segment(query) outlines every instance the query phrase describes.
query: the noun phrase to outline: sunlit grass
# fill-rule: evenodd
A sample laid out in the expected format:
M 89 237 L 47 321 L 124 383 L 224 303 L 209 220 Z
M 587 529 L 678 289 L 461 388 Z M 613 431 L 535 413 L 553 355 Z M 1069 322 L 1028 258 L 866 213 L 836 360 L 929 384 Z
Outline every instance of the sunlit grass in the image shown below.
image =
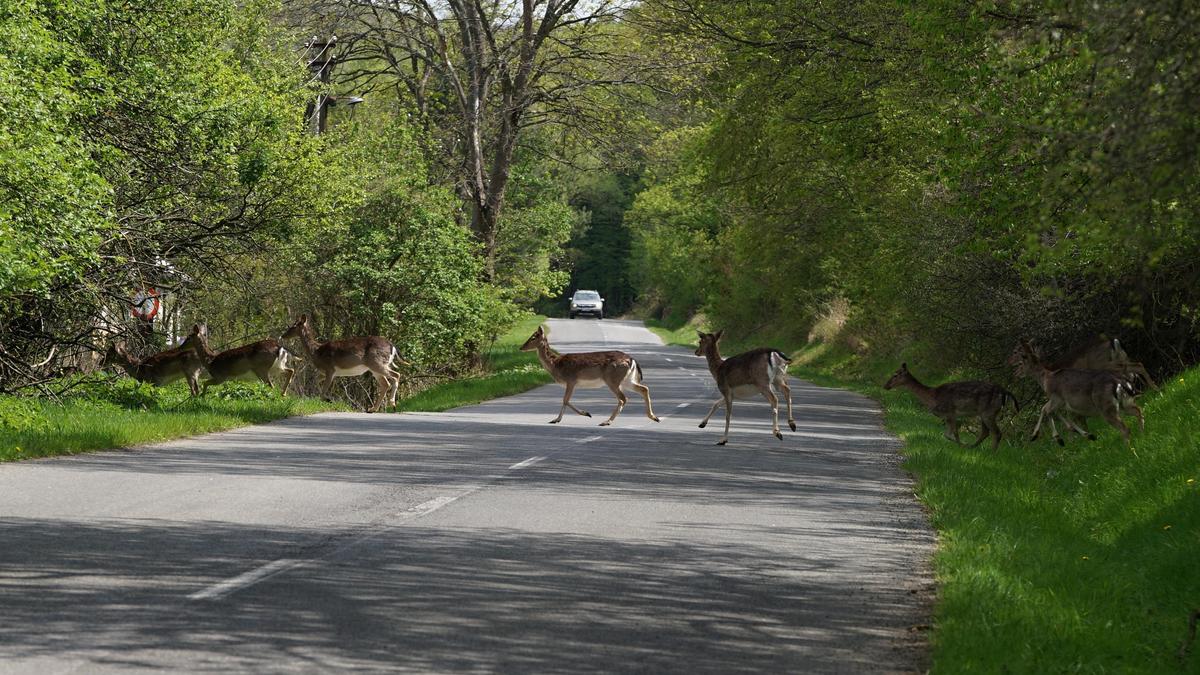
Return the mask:
M 906 468 L 917 477 L 917 492 L 940 539 L 934 563 L 939 589 L 933 636 L 933 672 L 1090 673 L 1200 672 L 1199 644 L 1185 661 L 1178 656 L 1191 610 L 1200 609 L 1200 444 L 1195 428 L 1200 416 L 1200 368 L 1172 378 L 1162 391 L 1140 397 L 1148 425 L 1144 434 L 1134 430 L 1132 448 L 1126 448 L 1119 434 L 1100 419 L 1090 422 L 1099 437 L 1094 443 L 1072 434 L 1061 449 L 1045 434 L 1038 442 L 1028 443 L 1029 418 L 1001 424 L 1006 437 L 999 451 L 959 447 L 941 437 L 942 425 L 906 392 L 883 391 L 879 384 L 894 364 L 857 364 L 857 377 L 842 354 L 832 353 L 793 370 L 797 375 L 824 384 L 847 385 L 882 400 L 889 429 L 905 441 Z
M 204 398 L 193 399 L 182 381 L 159 389 L 129 379 L 80 386 L 59 402 L 26 398 L 0 397 L 0 461 L 6 461 L 132 446 L 270 421 L 281 418 L 343 408 L 337 405 L 312 399 L 284 397 L 258 383 L 229 383 Z
M 553 380 L 539 363 L 535 352 L 523 352 L 518 349 L 545 319 L 545 316 L 533 316 L 519 322 L 512 328 L 500 336 L 484 356 L 486 374 L 480 376 L 454 380 L 436 385 L 417 394 L 399 401 L 396 410 L 400 412 L 438 412 L 457 407 L 476 404 L 493 398 L 517 394 Z

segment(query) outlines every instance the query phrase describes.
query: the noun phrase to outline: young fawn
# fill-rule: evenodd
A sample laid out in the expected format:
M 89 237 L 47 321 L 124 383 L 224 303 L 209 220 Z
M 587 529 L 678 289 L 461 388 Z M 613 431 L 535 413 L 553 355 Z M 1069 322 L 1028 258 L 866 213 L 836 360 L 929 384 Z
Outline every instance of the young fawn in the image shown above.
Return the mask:
M 540 362 L 556 381 L 564 385 L 565 390 L 558 416 L 549 423 L 559 423 L 567 406 L 582 416 L 591 417 L 590 413 L 580 410 L 569 402 L 576 386 L 589 387 L 607 386 L 617 399 L 617 405 L 608 419 L 599 426 L 609 426 L 621 412 L 627 401 L 623 386 L 627 383 L 644 398 L 647 417 L 656 422 L 660 420 L 653 412 L 649 390 L 642 381 L 641 366 L 628 354 L 618 351 L 560 354 L 551 349 L 544 327 L 539 327 L 521 347 L 522 351 L 537 351 Z
M 196 338 L 194 345 L 196 353 L 205 364 L 211 378 L 204 383 L 202 395 L 211 387 L 250 374 L 254 375 L 269 387 L 273 387 L 270 375 L 280 373 L 283 377 L 281 392 L 285 396 L 295 373 L 292 364 L 296 357 L 272 337 L 217 353 L 209 347 L 206 325 L 198 324 L 193 327 L 192 333 Z
M 1019 410 L 1019 404 L 1012 394 L 1000 386 L 984 381 L 962 381 L 950 382 L 934 387 L 930 387 L 919 382 L 907 368 L 904 362 L 885 384 L 884 388 L 889 390 L 897 387 L 907 389 L 914 394 L 927 410 L 944 421 L 946 425 L 945 437 L 961 445 L 958 426 L 960 419 L 978 417 L 981 423 L 982 432 L 970 447 L 977 447 L 991 435 L 993 451 L 998 448 L 1002 435 L 996 418 L 1006 402 L 1011 401 L 1015 409 Z
M 393 362 L 407 363 L 398 357 L 398 351 L 389 340 L 378 336 L 354 337 L 321 342 L 316 339 L 306 314 L 302 316 L 281 336 L 281 340 L 298 337 L 309 360 L 323 375 L 322 395 L 327 401 L 333 380 L 337 377 L 357 376 L 370 371 L 376 379 L 378 396 L 367 412 L 376 412 L 386 404 L 395 406 L 398 389 L 402 375 L 392 367 Z
M 184 377 L 193 396 L 199 395 L 198 379 L 204 366 L 203 362 L 193 349 L 198 339 L 195 334 L 190 334 L 178 347 L 160 352 L 144 359 L 138 359 L 127 352 L 123 346 L 116 344 L 111 345 L 100 365 L 118 365 L 130 376 L 139 381 L 151 383 L 156 386 L 162 386 Z
M 1061 445 L 1065 445 L 1054 422 L 1055 416 L 1069 428 L 1093 441 L 1096 437 L 1071 417 L 1102 417 L 1121 432 L 1127 446 L 1130 442 L 1130 431 L 1121 418 L 1122 413 L 1136 415 L 1140 428 L 1144 431 L 1144 417 L 1134 398 L 1134 390 L 1126 377 L 1108 370 L 1066 369 L 1053 370 L 1042 360 L 1041 355 L 1031 343 L 1023 340 L 1014 351 L 1008 362 L 1016 367 L 1016 375 L 1034 379 L 1048 396 L 1029 440 L 1037 439 L 1043 421 L 1048 419 L 1054 439 Z
M 788 424 L 792 431 L 796 430 L 792 408 L 791 391 L 787 381 L 787 369 L 790 359 L 779 350 L 771 348 L 756 348 L 725 359 L 721 357 L 718 344 L 723 334 L 723 330 L 713 334 L 698 332 L 699 344 L 694 355 L 705 357 L 710 371 L 721 395 L 698 426 L 703 429 L 719 406 L 724 405 L 726 410 L 724 435 L 716 445 L 726 445 L 728 438 L 731 418 L 732 402 L 736 399 L 744 400 L 763 396 L 770 405 L 772 414 L 772 431 L 774 436 L 782 440 L 778 422 L 778 397 L 774 388 L 780 388 L 787 400 Z
M 1066 369 L 1108 371 L 1126 378 L 1133 384 L 1139 379 L 1143 380 L 1150 388 L 1157 389 L 1157 385 L 1142 363 L 1134 361 L 1127 354 L 1118 339 L 1100 336 L 1089 342 L 1085 343 L 1045 364 L 1048 369 L 1054 371 Z

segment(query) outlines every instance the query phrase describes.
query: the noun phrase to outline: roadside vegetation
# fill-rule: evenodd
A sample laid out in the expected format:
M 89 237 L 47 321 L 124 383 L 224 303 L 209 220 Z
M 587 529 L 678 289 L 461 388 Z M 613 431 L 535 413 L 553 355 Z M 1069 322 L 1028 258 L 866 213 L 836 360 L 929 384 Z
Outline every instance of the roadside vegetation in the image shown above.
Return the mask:
M 1146 432 L 1133 431 L 1132 447 L 1126 447 L 1117 431 L 1099 420 L 1091 420 L 1095 443 L 1070 433 L 1061 448 L 1044 432 L 1036 442 L 1026 440 L 1044 398 L 1028 387 L 1019 391 L 1025 407 L 1018 416 L 1006 409 L 1001 425 L 1005 438 L 998 451 L 957 446 L 943 437 L 944 426 L 908 392 L 881 387 L 898 364 L 891 359 L 865 359 L 845 349 L 815 341 L 792 351 L 792 374 L 818 384 L 853 389 L 881 401 L 886 427 L 904 441 L 905 468 L 915 476 L 918 495 L 939 538 L 934 564 L 938 590 L 932 635 L 934 672 L 1122 672 L 1133 673 L 1200 672 L 1200 656 L 1189 634 L 1189 619 L 1200 607 L 1200 575 L 1194 574 L 1200 547 L 1200 459 L 1193 426 L 1200 417 L 1200 367 L 1175 375 L 1158 390 L 1139 397 L 1147 421 Z M 655 329 L 668 343 L 694 348 L 695 321 L 674 329 Z M 924 372 L 909 362 L 927 384 L 972 377 L 968 373 Z M 726 356 L 771 339 L 744 339 L 721 344 Z M 962 440 L 973 443 L 978 423 L 965 426 Z
M 551 377 L 540 364 L 535 352 L 523 352 L 518 349 L 546 318 L 538 315 L 520 321 L 512 328 L 499 337 L 483 356 L 484 371 L 480 375 L 461 378 L 432 386 L 414 395 L 398 401 L 397 411 L 416 411 L 437 412 L 457 407 L 479 403 L 494 398 L 516 394 L 552 381 Z
M 134 446 L 320 412 L 351 410 L 346 403 L 299 397 L 286 397 L 260 383 L 237 381 L 214 387 L 202 398 L 192 398 L 183 380 L 159 388 L 124 377 L 118 379 L 55 383 L 70 390 L 56 401 L 35 397 L 0 396 L 0 462 Z M 435 385 L 398 400 L 397 411 L 440 411 L 518 393 L 551 381 L 533 353 L 519 351 L 519 347 L 546 317 L 536 315 L 520 321 L 502 335 L 485 352 L 479 373 Z

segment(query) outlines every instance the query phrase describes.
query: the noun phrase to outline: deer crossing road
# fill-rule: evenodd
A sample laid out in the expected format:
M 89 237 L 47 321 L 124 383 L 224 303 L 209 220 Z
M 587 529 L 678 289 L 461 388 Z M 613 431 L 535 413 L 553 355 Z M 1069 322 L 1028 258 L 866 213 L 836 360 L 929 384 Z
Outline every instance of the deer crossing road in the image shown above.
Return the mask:
M 875 405 L 859 395 L 791 381 L 798 430 L 774 439 L 766 402 L 738 402 L 729 446 L 715 447 L 721 429 L 696 427 L 717 395 L 704 361 L 681 348 L 666 347 L 635 321 L 549 321 L 551 345 L 562 352 L 621 349 L 638 359 L 662 423 L 626 411 L 612 427 L 597 427 L 614 403 L 607 389 L 580 389 L 572 402 L 595 416 L 568 415 L 557 425 L 547 424 L 561 406 L 562 386 L 550 385 L 525 394 L 438 414 L 324 414 L 130 450 L 0 465 L 0 673 L 171 671 L 329 672 L 350 669 L 411 672 L 880 672 L 920 670 L 927 665 L 919 627 L 929 622 L 931 535 Z

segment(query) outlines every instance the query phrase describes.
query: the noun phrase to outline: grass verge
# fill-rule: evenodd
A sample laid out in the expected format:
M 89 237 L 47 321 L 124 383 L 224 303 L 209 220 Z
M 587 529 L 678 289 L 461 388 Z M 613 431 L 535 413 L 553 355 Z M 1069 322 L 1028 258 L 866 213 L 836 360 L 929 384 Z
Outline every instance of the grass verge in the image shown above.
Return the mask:
M 128 379 L 79 385 L 59 403 L 31 398 L 0 396 L 0 462 L 133 446 L 267 422 L 291 416 L 348 409 L 347 404 L 326 402 L 309 398 L 283 397 L 259 383 L 232 382 L 221 385 L 203 398 L 192 398 L 182 381 L 160 389 Z M 533 353 L 519 352 L 519 347 L 545 318 L 537 315 L 520 322 L 497 340 L 484 356 L 490 372 L 484 376 L 442 383 L 398 403 L 398 411 L 438 411 L 517 393 L 551 381 Z
M 312 399 L 283 397 L 259 383 L 230 382 L 201 399 L 192 398 L 183 381 L 161 389 L 125 378 L 114 382 L 97 382 L 77 387 L 59 403 L 29 398 L 0 397 L 0 462 L 131 446 L 271 421 L 286 417 L 345 408 L 338 405 Z
M 396 410 L 400 412 L 438 412 L 457 407 L 479 403 L 494 398 L 516 394 L 552 381 L 551 377 L 540 364 L 535 352 L 520 352 L 519 348 L 544 320 L 545 316 L 533 316 L 519 322 L 507 332 L 500 336 L 484 356 L 487 374 L 481 376 L 455 380 L 439 384 L 399 401 Z
M 795 375 L 823 384 L 850 387 L 882 401 L 887 427 L 905 441 L 906 468 L 917 477 L 917 491 L 940 538 L 934 562 L 939 588 L 932 638 L 934 673 L 995 672 L 1028 673 L 1085 672 L 1159 673 L 1180 672 L 1200 673 L 1200 655 L 1187 639 L 1189 615 L 1200 608 L 1200 447 L 1193 427 L 1200 416 L 1200 368 L 1174 377 L 1162 390 L 1140 398 L 1147 422 L 1146 432 L 1134 431 L 1132 448 L 1126 448 L 1117 432 L 1099 419 L 1090 421 L 1099 438 L 1091 443 L 1073 434 L 1062 449 L 1045 435 L 1037 442 L 1028 442 L 1029 416 L 1001 426 L 1006 438 L 998 451 L 960 447 L 941 437 L 943 426 L 906 392 L 883 390 L 880 384 L 896 364 L 867 363 L 836 349 L 819 347 L 797 351 Z

